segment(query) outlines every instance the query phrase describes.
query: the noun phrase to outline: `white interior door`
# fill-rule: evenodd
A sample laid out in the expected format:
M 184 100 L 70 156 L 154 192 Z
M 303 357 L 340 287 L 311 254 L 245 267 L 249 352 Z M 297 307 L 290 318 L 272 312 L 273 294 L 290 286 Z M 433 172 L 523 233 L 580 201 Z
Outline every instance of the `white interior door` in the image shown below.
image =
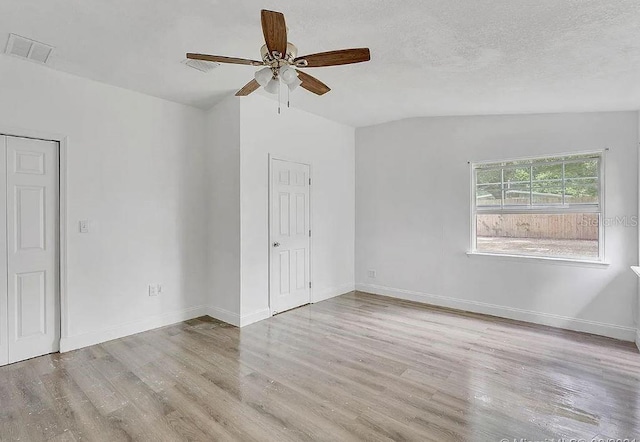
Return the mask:
M 6 199 L 7 295 L 8 361 L 10 363 L 54 352 L 59 350 L 59 316 L 58 225 L 59 214 L 58 193 L 58 143 L 54 142 L 7 136 L 5 140 Z
M 272 313 L 279 313 L 306 304 L 310 301 L 310 165 L 271 159 L 271 185 L 270 270 L 270 300 Z
M 7 279 L 8 274 L 7 255 L 6 226 L 7 212 L 6 214 L 7 178 L 6 145 L 7 140 L 5 136 L 0 135 L 0 241 L 0 340 L 0 365 L 4 365 L 8 363 L 9 359 L 8 338 L 8 313 L 7 309 L 8 305 L 7 288 L 8 288 Z

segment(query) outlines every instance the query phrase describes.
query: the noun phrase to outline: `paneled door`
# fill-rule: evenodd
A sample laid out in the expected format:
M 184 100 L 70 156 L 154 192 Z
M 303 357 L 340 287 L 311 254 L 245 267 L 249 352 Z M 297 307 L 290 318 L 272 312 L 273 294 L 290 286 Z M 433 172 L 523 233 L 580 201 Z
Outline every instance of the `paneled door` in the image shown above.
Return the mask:
M 271 182 L 270 263 L 270 309 L 273 314 L 282 312 L 309 303 L 310 297 L 310 165 L 285 161 L 271 158 Z
M 6 136 L 0 135 L 0 365 L 6 365 L 9 361 L 8 338 L 8 313 L 7 309 L 8 305 L 7 290 L 8 286 L 7 281 L 8 274 L 6 228 L 7 215 L 6 211 L 7 181 Z
M 5 230 L 1 235 L 6 235 L 6 267 L 0 270 L 6 273 L 6 314 L 7 362 L 11 363 L 58 351 L 60 330 L 58 240 L 59 212 L 58 142 L 3 136 L 0 139 L 4 161 L 4 179 L 6 186 L 4 194 Z

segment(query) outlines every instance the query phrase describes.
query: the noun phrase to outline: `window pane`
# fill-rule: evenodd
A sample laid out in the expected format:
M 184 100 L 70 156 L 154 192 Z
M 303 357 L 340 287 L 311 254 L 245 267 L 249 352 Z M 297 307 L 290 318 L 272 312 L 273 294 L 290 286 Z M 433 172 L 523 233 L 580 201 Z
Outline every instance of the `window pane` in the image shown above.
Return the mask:
M 476 202 L 477 206 L 501 206 L 502 192 L 502 185 L 501 181 L 502 171 L 499 169 L 495 170 L 477 170 L 476 175 Z
M 476 176 L 476 180 L 477 184 L 501 184 L 501 169 L 492 169 L 490 170 L 477 170 Z
M 504 202 L 505 206 L 520 206 L 524 205 L 528 206 L 530 203 L 530 196 L 529 183 L 523 184 L 518 183 L 514 184 L 510 184 L 507 188 L 505 185 L 505 193 Z
M 529 183 L 530 177 L 530 169 L 531 168 L 527 167 L 522 168 L 504 168 L 504 179 L 505 185 L 510 182 L 516 183 L 520 182 Z
M 532 204 L 537 205 L 556 205 L 563 204 L 563 169 L 562 164 L 538 164 L 533 167 L 532 190 Z
M 542 182 L 538 181 L 533 183 L 532 203 L 535 205 L 559 205 L 563 204 L 563 191 L 561 183 L 553 182 Z
M 525 167 L 523 168 L 504 168 L 504 205 L 530 205 L 530 167 Z
M 567 204 L 581 204 L 579 203 L 596 204 L 599 202 L 598 184 L 598 178 L 576 178 L 574 179 L 567 179 L 565 182 L 565 193 L 566 195 L 565 200 Z
M 587 259 L 597 259 L 599 255 L 599 214 L 589 213 L 547 214 L 531 214 L 476 214 L 476 251 L 481 252 L 504 254 Z
M 562 157 L 549 157 L 547 158 L 527 159 L 523 160 L 519 160 L 502 163 L 504 166 L 521 165 L 528 165 L 542 163 L 556 162 L 560 162 L 565 159 Z
M 476 191 L 476 202 L 477 206 L 501 206 L 501 197 L 502 189 L 499 184 L 488 184 L 486 185 L 478 185 Z
M 577 162 L 569 162 L 565 164 L 565 178 L 595 178 L 599 177 L 599 170 L 598 163 L 599 163 L 597 159 L 590 159 L 592 160 Z
M 560 183 L 563 177 L 562 164 L 551 164 L 549 165 L 539 165 L 533 166 L 533 181 L 536 181 L 552 183 Z

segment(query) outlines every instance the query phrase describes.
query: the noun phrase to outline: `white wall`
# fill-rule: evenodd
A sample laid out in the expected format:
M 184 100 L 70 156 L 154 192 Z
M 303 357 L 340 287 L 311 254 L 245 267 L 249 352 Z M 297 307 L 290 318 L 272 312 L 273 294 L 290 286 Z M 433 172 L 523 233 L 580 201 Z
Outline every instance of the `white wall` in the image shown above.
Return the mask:
M 214 316 L 232 324 L 239 325 L 240 311 L 240 155 L 240 103 L 238 99 L 232 98 L 220 103 L 208 112 L 206 118 L 207 166 L 207 191 L 209 210 L 207 221 L 208 240 L 208 268 L 209 302 Z
M 314 301 L 354 289 L 354 129 L 294 109 L 277 118 L 274 103 L 258 96 L 243 102 L 233 97 L 207 112 L 51 70 L 25 61 L 4 57 L 0 61 L 0 127 L 8 131 L 60 134 L 68 137 L 66 161 L 67 173 L 67 262 L 66 319 L 61 347 L 65 351 L 208 313 L 239 326 L 260 319 L 268 306 L 267 193 L 268 152 L 312 162 L 314 169 L 314 248 L 313 253 Z M 147 284 L 162 283 L 164 292 L 158 297 L 148 297 Z M 91 219 L 91 233 L 78 233 L 78 220 Z M 273 129 L 288 133 L 289 137 L 279 137 Z M 246 295 L 240 309 L 240 291 Z
M 480 117 L 453 117 L 412 119 L 359 129 L 356 133 L 356 279 L 358 289 L 431 303 L 597 333 L 633 341 L 635 334 L 635 317 L 638 280 L 628 267 L 638 261 L 638 230 L 635 225 L 606 227 L 606 259 L 611 266 L 595 267 L 466 255 L 470 241 L 470 175 L 468 161 L 493 160 L 609 148 L 606 158 L 606 217 L 638 216 L 638 114 L 634 112 Z M 377 270 L 376 279 L 367 277 L 367 269 Z
M 309 163 L 312 167 L 311 207 L 312 249 L 312 297 L 314 302 L 351 291 L 354 287 L 354 227 L 355 223 L 354 162 L 355 133 L 354 129 L 299 110 L 283 109 L 282 115 L 277 115 L 277 103 L 259 96 L 253 96 L 241 100 L 241 123 L 242 267 L 242 289 L 241 310 L 244 324 L 268 315 L 268 256 L 268 155 Z
M 608 269 L 465 256 L 469 241 L 469 161 L 611 147 L 607 157 L 607 217 L 638 214 L 638 113 L 624 113 L 416 119 L 359 129 L 354 153 L 354 129 L 294 109 L 277 116 L 275 102 L 259 97 L 226 100 L 207 114 L 199 110 L 47 69 L 24 61 L 0 57 L 0 127 L 67 135 L 67 328 L 63 329 L 63 351 L 211 312 L 230 322 L 247 323 L 262 318 L 268 307 L 268 153 L 312 164 L 313 294 L 314 302 L 352 290 L 355 277 L 360 289 L 632 339 L 635 333 L 637 279 L 627 268 L 638 260 L 638 230 L 632 227 L 612 226 L 606 232 Z M 164 291 L 159 297 L 147 297 L 147 283 L 163 283 Z M 79 234 L 76 223 L 83 218 L 92 220 L 90 234 Z M 366 269 L 376 269 L 377 279 L 368 279 Z
M 637 307 L 636 305 L 636 337 L 635 339 L 636 345 L 640 350 L 640 286 L 639 288 L 638 295 L 636 298 Z M 638 113 L 638 136 L 639 142 L 640 140 L 640 110 Z M 640 241 L 638 247 L 638 252 L 639 254 L 637 262 L 640 262 Z M 638 164 L 638 169 L 640 174 L 640 161 Z M 640 175 L 639 177 L 638 185 L 640 189 Z M 638 147 L 640 148 L 640 141 Z M 639 210 L 640 212 L 640 205 Z
M 63 330 L 62 350 L 83 346 L 194 316 L 205 311 L 206 295 L 204 290 L 206 247 L 202 240 L 206 226 L 206 212 L 202 197 L 204 188 L 204 113 L 196 109 L 73 76 L 10 57 L 0 57 L 0 126 L 68 135 L 67 168 L 68 185 L 67 196 L 67 272 L 68 328 Z M 164 292 L 158 297 L 147 296 L 148 283 L 162 283 Z M 91 219 L 91 232 L 83 235 L 77 231 L 80 219 Z

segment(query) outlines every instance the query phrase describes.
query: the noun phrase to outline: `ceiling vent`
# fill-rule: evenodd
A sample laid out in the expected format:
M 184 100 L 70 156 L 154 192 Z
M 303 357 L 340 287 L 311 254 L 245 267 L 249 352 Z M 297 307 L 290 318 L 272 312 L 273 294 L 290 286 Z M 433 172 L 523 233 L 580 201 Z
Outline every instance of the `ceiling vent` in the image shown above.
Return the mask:
M 47 63 L 54 48 L 53 47 L 15 34 L 10 34 L 6 49 L 6 54 L 26 59 L 43 64 Z
M 207 73 L 215 69 L 221 65 L 216 62 L 211 62 L 200 60 L 187 59 L 182 62 L 189 67 L 205 73 Z

